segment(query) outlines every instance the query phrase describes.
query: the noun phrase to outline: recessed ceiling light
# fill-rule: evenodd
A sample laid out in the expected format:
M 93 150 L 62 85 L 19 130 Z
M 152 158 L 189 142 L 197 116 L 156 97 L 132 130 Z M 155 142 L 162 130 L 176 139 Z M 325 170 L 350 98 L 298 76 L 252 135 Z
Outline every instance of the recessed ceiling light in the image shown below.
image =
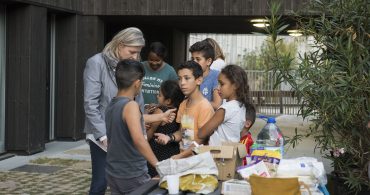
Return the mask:
M 252 23 L 268 23 L 268 20 L 266 19 L 253 19 L 249 21 Z
M 263 28 L 269 26 L 269 24 L 267 23 L 253 23 L 253 26 L 260 28 Z
M 304 35 L 303 34 L 301 30 L 287 30 L 288 34 L 291 36 L 296 37 Z
M 249 21 L 251 22 L 253 26 L 260 28 L 263 28 L 269 26 L 269 22 L 268 24 L 269 21 L 266 19 L 265 19 L 259 18 L 261 19 L 253 19 Z

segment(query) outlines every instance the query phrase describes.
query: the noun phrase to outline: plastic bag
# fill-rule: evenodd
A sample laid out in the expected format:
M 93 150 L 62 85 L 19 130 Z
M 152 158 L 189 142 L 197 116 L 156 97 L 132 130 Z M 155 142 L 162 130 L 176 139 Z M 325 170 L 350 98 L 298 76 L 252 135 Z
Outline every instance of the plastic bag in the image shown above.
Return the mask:
M 324 169 L 324 166 L 322 162 L 318 162 L 316 158 L 308 157 L 299 157 L 301 158 L 287 159 L 282 159 L 278 168 L 277 172 L 277 176 L 311 176 L 318 180 L 319 185 L 325 185 L 327 184 L 327 180 L 326 173 Z
M 206 194 L 213 192 L 217 188 L 218 184 L 217 175 L 218 177 L 218 170 L 210 152 L 206 152 L 187 158 L 175 160 L 171 158 L 160 162 L 157 165 L 157 171 L 160 176 L 160 187 L 167 187 L 166 181 L 167 179 L 166 175 L 175 175 L 175 174 L 180 176 L 180 189 L 183 190 Z
M 218 186 L 218 181 L 217 176 L 204 174 L 205 175 L 195 174 L 188 174 L 190 175 L 185 175 L 180 177 L 179 181 L 180 181 L 179 185 L 181 191 L 189 191 L 197 193 L 206 194 L 213 192 Z M 165 181 L 160 184 L 160 188 L 164 188 L 168 189 L 167 185 L 167 181 Z

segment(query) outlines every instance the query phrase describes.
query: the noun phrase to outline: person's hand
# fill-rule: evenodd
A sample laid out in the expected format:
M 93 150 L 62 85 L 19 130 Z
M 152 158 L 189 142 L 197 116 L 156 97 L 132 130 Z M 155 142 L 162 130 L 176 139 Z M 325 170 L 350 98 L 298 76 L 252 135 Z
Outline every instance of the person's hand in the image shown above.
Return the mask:
M 155 176 L 150 179 L 155 180 L 160 180 L 160 176 L 158 175 Z
M 145 123 L 145 127 L 146 131 L 150 130 L 151 126 L 151 123 Z
M 218 87 L 216 88 L 214 88 L 213 91 L 215 91 L 221 98 L 221 92 Z
M 163 113 L 164 117 L 162 118 L 162 122 L 165 124 L 172 123 L 176 116 L 176 112 L 174 112 L 178 109 L 174 108 L 173 109 L 169 109 L 165 112 Z
M 100 142 L 107 150 L 108 143 L 107 138 L 101 141 Z
M 166 145 L 170 140 L 171 138 L 167 135 L 160 133 L 154 133 L 155 139 L 156 142 L 162 145 Z
M 370 129 L 370 120 L 367 125 L 367 128 Z
M 143 107 L 145 108 L 145 113 L 151 114 L 151 112 L 152 114 L 157 107 L 158 109 L 158 105 L 153 103 L 149 104 L 147 104 Z
M 183 158 L 180 152 L 179 154 L 178 154 L 171 156 L 172 160 L 173 158 L 174 160 Z

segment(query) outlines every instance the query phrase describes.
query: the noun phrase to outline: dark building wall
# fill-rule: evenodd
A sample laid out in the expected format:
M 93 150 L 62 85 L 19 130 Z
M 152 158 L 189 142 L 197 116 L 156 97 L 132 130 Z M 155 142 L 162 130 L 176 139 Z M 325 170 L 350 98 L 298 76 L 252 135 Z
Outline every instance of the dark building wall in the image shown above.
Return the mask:
M 82 2 L 82 13 L 89 15 L 139 15 L 162 16 L 253 16 L 261 16 L 268 15 L 269 13 L 267 5 L 268 0 L 156 0 L 87 0 Z M 282 0 L 283 14 L 293 10 L 297 10 L 303 3 L 307 2 L 307 0 Z
M 104 26 L 102 22 L 98 17 L 92 16 L 88 16 L 84 17 L 76 15 L 61 15 L 56 17 L 56 82 L 56 115 L 55 134 L 57 138 L 71 139 L 75 140 L 83 138 L 84 115 L 83 102 L 83 81 L 82 76 L 86 60 L 93 54 L 102 50 L 104 37 Z
M 77 15 L 57 15 L 56 19 L 55 54 L 56 83 L 55 106 L 56 110 L 55 117 L 55 137 L 60 138 L 75 137 L 74 129 L 76 131 L 76 119 L 77 115 L 76 110 L 76 106 L 77 102 L 76 98 L 77 72 L 77 55 L 78 57 L 77 44 L 78 40 L 77 33 Z
M 83 99 L 83 77 L 82 77 L 85 66 L 87 59 L 96 53 L 98 53 L 103 50 L 104 46 L 104 38 L 105 32 L 104 23 L 99 17 L 95 16 L 79 16 L 78 25 L 79 26 L 78 35 L 79 39 L 77 49 L 78 52 L 77 61 L 78 68 L 76 82 L 77 80 L 76 92 L 77 106 L 76 104 L 77 119 L 76 123 L 77 129 L 75 129 L 76 133 L 80 138 L 84 136 L 83 131 L 85 115 L 84 116 Z
M 18 2 L 37 5 L 66 11 L 79 12 L 85 15 L 112 15 L 161 16 L 253 16 L 262 16 L 270 14 L 267 6 L 268 0 L 56 0 L 3 0 L 6 2 Z M 282 0 L 283 13 L 287 13 L 296 10 L 309 0 Z
M 82 8 L 82 2 L 86 0 L 1 0 L 4 1 L 6 3 L 22 3 L 29 4 L 42 7 L 58 10 L 66 12 L 81 12 Z
M 6 149 L 12 151 L 20 151 L 29 154 L 44 150 L 44 137 L 42 136 L 46 130 L 46 103 L 46 79 L 45 81 L 46 69 L 46 22 L 47 9 L 30 5 L 26 6 L 8 7 L 7 12 L 7 49 L 6 82 Z
M 185 60 L 183 59 L 186 59 L 186 55 L 188 51 L 186 50 L 187 42 L 187 34 L 181 31 L 175 29 L 171 32 L 173 32 L 172 43 L 170 49 L 172 52 L 172 61 L 174 68 L 178 68 L 176 67 Z

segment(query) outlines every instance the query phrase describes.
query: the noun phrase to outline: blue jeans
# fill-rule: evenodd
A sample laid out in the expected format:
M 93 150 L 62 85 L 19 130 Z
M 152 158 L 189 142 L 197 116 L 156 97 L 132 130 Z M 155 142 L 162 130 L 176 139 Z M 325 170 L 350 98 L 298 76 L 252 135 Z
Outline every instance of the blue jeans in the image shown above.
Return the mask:
M 94 143 L 90 141 L 88 141 L 90 146 L 91 159 L 92 167 L 92 178 L 90 188 L 89 195 L 104 195 L 107 187 L 106 175 L 105 171 L 106 163 L 106 152 L 104 151 L 98 146 Z

